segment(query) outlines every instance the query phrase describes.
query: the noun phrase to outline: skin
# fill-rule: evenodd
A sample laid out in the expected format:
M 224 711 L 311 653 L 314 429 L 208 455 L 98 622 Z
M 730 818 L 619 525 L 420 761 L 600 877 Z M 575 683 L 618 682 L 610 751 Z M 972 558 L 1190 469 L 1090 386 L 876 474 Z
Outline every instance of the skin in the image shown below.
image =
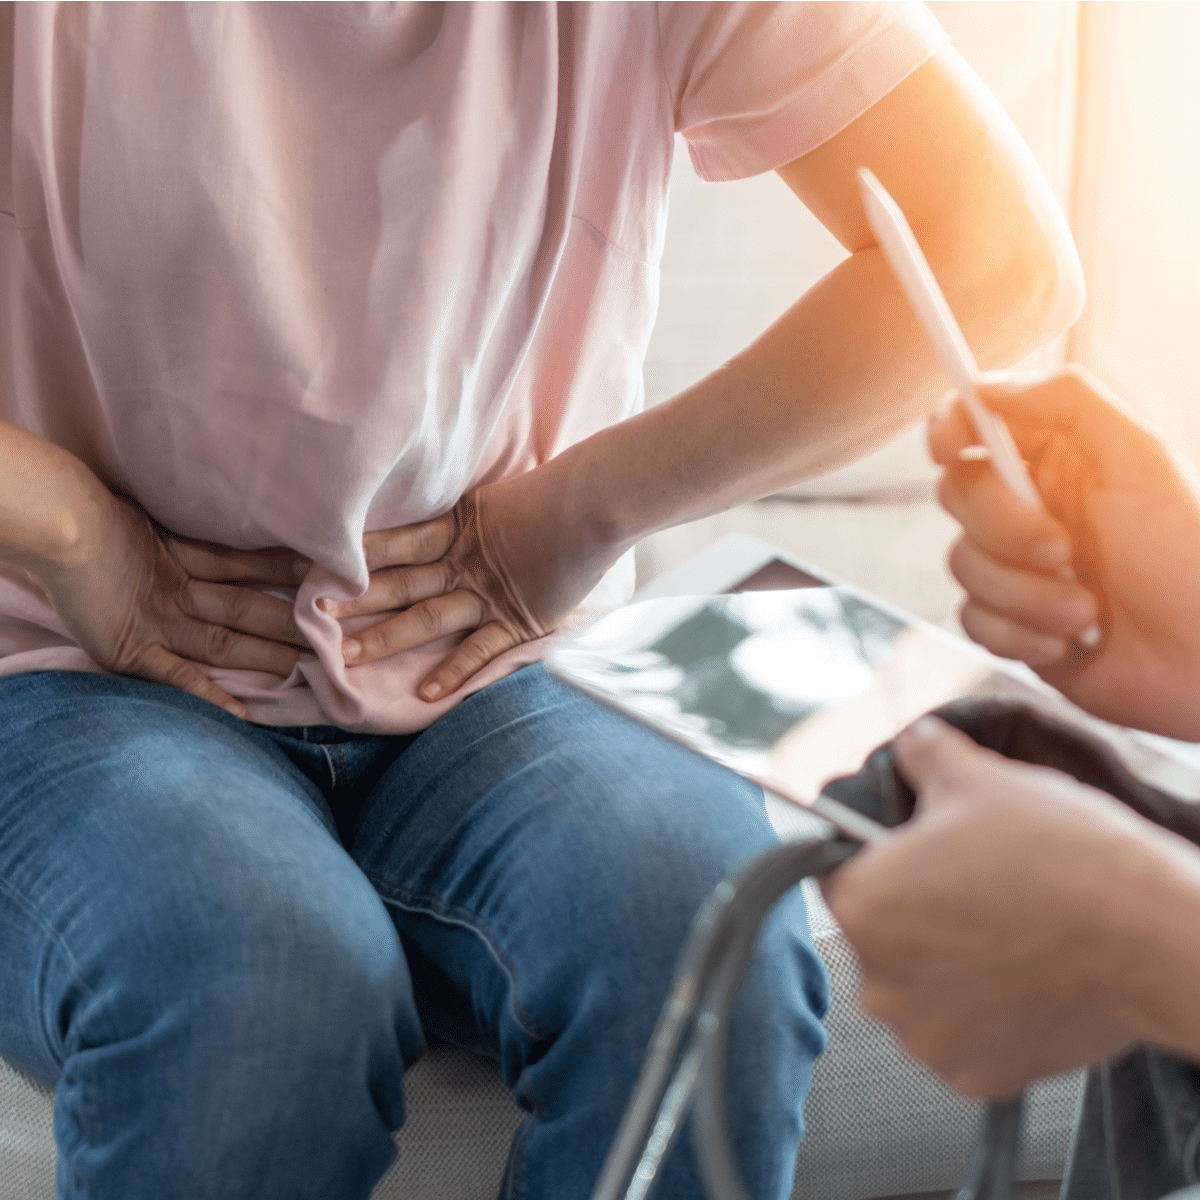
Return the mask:
M 328 608 L 335 616 L 379 615 L 382 620 L 343 642 L 347 664 L 372 661 L 454 631 L 467 637 L 423 683 L 419 693 L 428 700 L 455 689 L 499 653 L 553 629 L 627 549 L 654 531 L 766 495 L 866 452 L 929 407 L 940 390 L 940 372 L 865 222 L 857 190 L 856 167 L 868 165 L 901 204 L 981 362 L 1008 363 L 1071 322 L 1082 301 L 1082 281 L 1070 236 L 1044 179 L 996 102 L 952 56 L 940 56 L 919 69 L 836 137 L 778 172 L 851 253 L 743 353 L 678 397 L 593 436 L 522 477 L 477 489 L 446 514 L 422 525 L 370 533 L 363 542 L 373 579 L 362 598 Z
M 1076 367 L 1040 379 L 999 381 L 981 394 L 1008 424 L 1047 508 L 1044 514 L 1024 507 L 1008 492 L 984 460 L 963 457 L 977 441 L 960 406 L 935 414 L 929 429 L 931 452 L 947 469 L 939 487 L 940 500 L 964 528 L 950 553 L 950 568 L 967 593 L 961 616 L 967 634 L 999 655 L 1023 660 L 1080 706 L 1111 721 L 1186 740 L 1200 740 L 1200 625 L 1200 495 L 1192 473 L 1154 433 L 1135 420 L 1100 383 Z M 1103 632 L 1099 648 L 1086 653 L 1070 640 L 1098 618 Z M 1069 562 L 1079 583 L 1058 573 Z
M 114 672 L 176 686 L 245 718 L 246 708 L 209 680 L 197 663 L 289 674 L 300 657 L 302 641 L 290 603 L 258 590 L 262 586 L 294 587 L 307 570 L 309 561 L 283 548 L 249 552 L 177 538 L 158 527 L 132 499 L 112 494 L 74 455 L 34 435 L 0 421 L 0 557 L 25 569 L 48 595 L 64 623 L 93 661 Z
M 1002 759 L 931 718 L 902 733 L 894 745 L 898 765 L 920 798 L 914 819 L 879 846 L 865 850 L 825 882 L 825 897 L 863 959 L 863 1006 L 893 1025 L 908 1048 L 969 1096 L 1002 1096 L 1045 1074 L 1101 1059 L 1136 1041 L 1151 1041 L 1200 1061 L 1200 1029 L 1193 1003 L 1200 986 L 1200 850 L 1063 775 Z M 1200 740 L 1200 639 L 1194 627 L 1200 572 L 1200 501 L 1189 469 L 1086 373 L 1072 368 L 1046 377 L 998 380 L 982 394 L 1008 424 L 1047 506 L 1041 513 L 1019 504 L 975 451 L 975 438 L 960 405 L 948 405 L 930 420 L 930 448 L 947 470 L 941 485 L 942 502 L 964 527 L 949 561 L 967 593 L 962 622 L 969 634 L 999 654 L 1021 658 L 1092 713 L 1162 734 Z M 1071 641 L 1099 615 L 1104 640 L 1090 653 Z M 1087 587 L 1060 572 L 1066 562 Z
M 420 686 L 426 700 L 454 690 L 499 653 L 552 630 L 626 550 L 647 533 L 758 497 L 860 454 L 928 408 L 939 390 L 939 372 L 866 227 L 856 192 L 854 168 L 868 165 L 901 203 L 982 363 L 1007 363 L 1068 325 L 1082 303 L 1081 272 L 1067 228 L 1043 178 L 997 103 L 954 56 L 942 55 L 922 67 L 830 141 L 779 171 L 791 188 L 841 240 L 852 254 L 741 354 L 674 400 L 595 435 L 524 475 L 473 490 L 448 513 L 416 526 L 368 532 L 363 545 L 372 580 L 363 598 L 328 608 L 338 616 L 369 614 L 381 619 L 343 642 L 347 664 L 371 661 L 458 631 L 465 639 Z M 127 500 L 115 499 L 78 460 L 24 432 L 0 424 L 0 557 L 24 566 L 44 589 L 69 629 L 95 660 L 110 669 L 177 686 L 240 713 L 240 706 L 208 681 L 196 663 L 292 670 L 300 637 L 275 600 L 255 586 L 291 582 L 303 562 L 281 548 L 250 554 L 188 544 L 157 529 Z M 42 508 L 23 489 L 22 474 L 35 474 Z
M 1194 934 L 1200 915 L 1200 855 L 1194 846 L 1140 818 L 1108 796 L 1056 772 L 1003 759 L 930 717 L 896 739 L 897 763 L 920 797 L 918 815 L 891 838 L 854 857 L 823 884 L 828 903 L 860 955 L 864 973 L 861 1001 L 867 1011 L 892 1025 L 905 1046 L 967 1097 L 1009 1096 L 1031 1080 L 1109 1056 L 1134 1042 L 1149 1040 L 1200 1060 L 1200 1024 L 1195 1020 L 1194 997 L 1200 985 L 1200 952 Z

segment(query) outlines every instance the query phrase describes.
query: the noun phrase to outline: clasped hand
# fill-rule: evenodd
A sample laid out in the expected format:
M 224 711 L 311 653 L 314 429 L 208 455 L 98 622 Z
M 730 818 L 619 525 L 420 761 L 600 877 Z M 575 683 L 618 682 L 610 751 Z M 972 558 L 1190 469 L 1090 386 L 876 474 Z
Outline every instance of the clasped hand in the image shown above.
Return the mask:
M 70 634 L 98 665 L 117 674 L 137 677 L 181 689 L 245 718 L 247 709 L 209 679 L 199 664 L 288 676 L 300 658 L 306 643 L 294 619 L 292 603 L 261 590 L 266 587 L 293 588 L 308 570 L 309 561 L 284 547 L 249 552 L 177 537 L 158 527 L 133 500 L 105 493 L 84 522 L 84 533 L 74 552 L 33 571 Z
M 419 695 L 428 702 L 453 692 L 500 655 L 520 644 L 546 636 L 587 594 L 619 554 L 619 550 L 599 546 L 589 549 L 585 538 L 567 531 L 562 509 L 555 500 L 559 481 L 545 466 L 524 475 L 481 487 L 465 495 L 450 512 L 427 522 L 368 533 L 363 544 L 371 581 L 364 595 L 346 602 L 319 600 L 320 607 L 338 619 L 382 615 L 382 619 L 342 639 L 343 658 L 349 667 L 366 663 L 455 634 L 467 635 L 420 684 Z

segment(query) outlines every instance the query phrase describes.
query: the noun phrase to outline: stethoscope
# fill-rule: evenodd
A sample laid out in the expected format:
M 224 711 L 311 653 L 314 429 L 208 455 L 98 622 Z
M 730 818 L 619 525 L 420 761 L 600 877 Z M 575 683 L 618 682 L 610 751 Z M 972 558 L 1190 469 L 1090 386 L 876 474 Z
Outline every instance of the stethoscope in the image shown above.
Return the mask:
M 724 1104 L 724 1075 L 730 1017 L 764 917 L 781 895 L 806 877 L 826 874 L 854 854 L 862 844 L 887 836 L 886 828 L 826 795 L 812 804 L 813 812 L 831 821 L 839 832 L 824 838 L 780 844 L 759 856 L 730 881 L 722 882 L 708 898 L 695 919 L 678 964 L 671 988 L 651 1038 L 643 1067 L 590 1200 L 648 1200 L 662 1167 L 690 1115 L 697 1161 L 710 1200 L 749 1200 L 731 1148 Z M 1023 1099 L 1021 1095 L 989 1104 L 980 1140 L 967 1179 L 955 1200 L 1010 1200 L 1015 1179 Z

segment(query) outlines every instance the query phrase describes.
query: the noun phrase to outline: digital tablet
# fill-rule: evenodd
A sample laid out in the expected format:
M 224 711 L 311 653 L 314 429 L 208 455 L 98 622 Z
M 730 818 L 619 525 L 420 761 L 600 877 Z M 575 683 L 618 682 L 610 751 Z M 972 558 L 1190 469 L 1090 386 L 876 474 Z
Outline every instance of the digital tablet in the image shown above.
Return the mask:
M 1158 786 L 1190 798 L 1200 797 L 1200 773 L 1163 743 L 1089 717 L 1027 671 L 855 587 L 847 585 L 757 539 L 737 535 L 723 541 L 635 597 L 633 602 L 553 648 L 546 662 L 555 674 L 600 700 L 755 781 L 776 796 L 809 811 L 822 811 L 821 788 L 831 778 L 857 771 L 870 751 L 926 712 L 955 699 L 983 695 L 1016 697 L 1107 739 L 1135 773 Z

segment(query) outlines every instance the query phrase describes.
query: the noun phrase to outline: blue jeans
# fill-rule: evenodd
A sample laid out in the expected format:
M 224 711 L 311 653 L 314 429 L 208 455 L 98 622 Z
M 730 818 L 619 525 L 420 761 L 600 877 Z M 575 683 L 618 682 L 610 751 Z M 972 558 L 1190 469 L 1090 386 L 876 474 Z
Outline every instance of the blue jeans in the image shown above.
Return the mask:
M 141 681 L 65 671 L 0 679 L 0 1055 L 54 1089 L 60 1198 L 364 1199 L 396 1153 L 389 1133 L 404 1121 L 402 1075 L 431 1035 L 493 1057 L 527 1116 L 513 1143 L 503 1196 L 550 1200 L 587 1198 L 632 1087 L 680 947 L 698 905 L 718 881 L 774 840 L 757 789 L 576 694 L 533 665 L 481 691 L 415 737 L 356 736 L 334 727 L 277 728 L 249 725 L 185 693 Z M 770 917 L 733 1026 L 728 1091 L 734 1138 L 752 1196 L 787 1196 L 812 1060 L 821 1051 L 828 982 L 807 937 L 798 888 Z M 687 1141 L 673 1153 L 658 1194 L 665 1200 L 701 1194 Z

